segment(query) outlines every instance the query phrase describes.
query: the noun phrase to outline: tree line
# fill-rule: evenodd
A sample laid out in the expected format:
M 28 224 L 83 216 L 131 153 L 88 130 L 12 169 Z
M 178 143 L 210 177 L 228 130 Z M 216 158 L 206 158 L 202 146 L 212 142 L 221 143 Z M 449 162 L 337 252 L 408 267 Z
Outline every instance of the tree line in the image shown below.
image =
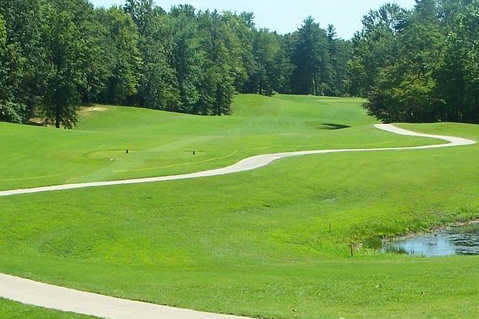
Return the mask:
M 95 103 L 126 105 L 204 115 L 229 115 L 233 96 L 237 93 L 256 93 L 270 96 L 276 93 L 368 97 L 366 107 L 370 114 L 387 122 L 405 121 L 410 122 L 450 121 L 479 122 L 479 0 L 417 0 L 414 9 L 406 10 L 394 4 L 387 4 L 363 17 L 363 28 L 350 40 L 339 39 L 332 24 L 323 29 L 311 16 L 294 32 L 284 35 L 256 26 L 253 14 L 197 10 L 189 5 L 174 6 L 168 11 L 154 4 L 152 0 L 128 0 L 122 7 L 96 8 L 87 0 L 1 0 L 0 5 L 0 121 L 27 122 L 35 115 L 58 127 L 71 128 L 77 123 L 77 105 Z
M 349 63 L 350 94 L 368 97 L 369 102 L 365 105 L 369 113 L 386 122 L 443 122 L 447 121 L 479 123 L 479 0 L 422 0 L 417 2 L 414 10 L 405 10 L 394 4 L 388 4 L 375 11 L 371 11 L 363 20 L 363 30 L 357 33 L 352 41 L 353 55 Z
M 0 121 L 25 122 L 35 115 L 41 116 L 57 127 L 73 127 L 77 121 L 77 105 L 95 102 L 136 106 L 203 115 L 221 115 L 230 113 L 230 107 L 234 93 L 256 93 L 267 95 L 283 93 L 327 95 L 347 95 L 345 83 L 346 68 L 350 55 L 350 42 L 338 39 L 333 25 L 324 30 L 310 17 L 295 33 L 280 35 L 269 30 L 256 27 L 252 13 L 200 11 L 189 5 L 174 6 L 168 12 L 148 0 L 127 0 L 123 7 L 96 8 L 87 0 L 1 0 L 0 8 Z

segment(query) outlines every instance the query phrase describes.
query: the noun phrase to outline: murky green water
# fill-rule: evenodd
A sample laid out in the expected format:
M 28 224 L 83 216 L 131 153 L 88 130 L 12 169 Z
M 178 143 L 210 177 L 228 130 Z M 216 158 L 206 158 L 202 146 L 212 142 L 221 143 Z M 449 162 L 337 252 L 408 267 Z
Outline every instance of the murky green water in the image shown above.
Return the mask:
M 391 252 L 402 253 L 417 256 L 433 257 L 440 256 L 465 255 L 479 255 L 479 222 L 471 225 L 456 227 L 451 227 L 439 230 L 429 234 L 423 234 L 384 243 L 382 250 L 384 252 Z

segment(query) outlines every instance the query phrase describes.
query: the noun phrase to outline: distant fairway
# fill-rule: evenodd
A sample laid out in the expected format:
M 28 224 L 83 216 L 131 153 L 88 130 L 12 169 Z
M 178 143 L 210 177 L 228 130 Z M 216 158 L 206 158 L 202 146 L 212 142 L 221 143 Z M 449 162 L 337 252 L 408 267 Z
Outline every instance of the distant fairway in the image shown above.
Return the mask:
M 396 255 L 380 255 L 374 250 L 380 238 L 425 229 L 449 222 L 479 218 L 479 150 L 477 146 L 418 151 L 331 154 L 282 160 L 262 169 L 232 175 L 156 184 L 121 186 L 0 198 L 1 225 L 0 240 L 0 271 L 37 280 L 110 295 L 195 309 L 268 318 L 474 318 L 479 316 L 479 257 L 418 258 Z M 397 136 L 376 130 L 360 106 L 361 100 L 279 96 L 270 99 L 256 96 L 239 96 L 235 103 L 235 116 L 220 118 L 198 117 L 127 108 L 114 108 L 85 115 L 78 129 L 71 131 L 0 124 L 1 148 L 7 151 L 2 165 L 11 169 L 1 171 L 0 186 L 4 189 L 70 182 L 171 174 L 223 166 L 253 154 L 307 149 L 406 146 L 441 143 L 435 140 Z M 400 126 L 422 132 L 458 136 L 479 140 L 479 125 L 441 124 Z M 3 310 L 21 306 L 0 300 L 0 318 Z M 355 248 L 355 258 L 349 257 L 351 243 Z
M 91 111 L 82 113 L 82 119 L 78 128 L 72 131 L 59 130 L 0 123 L 2 164 L 9 169 L 0 171 L 0 190 L 67 183 L 168 175 L 220 167 L 231 164 L 251 155 L 288 151 L 331 148 L 381 147 L 426 144 L 432 141 L 395 136 L 372 128 L 373 121 L 360 106 L 363 101 L 359 99 L 347 99 L 291 96 L 279 96 L 271 98 L 253 95 L 240 95 L 235 100 L 233 117 L 204 117 L 132 108 L 110 107 L 95 108 Z

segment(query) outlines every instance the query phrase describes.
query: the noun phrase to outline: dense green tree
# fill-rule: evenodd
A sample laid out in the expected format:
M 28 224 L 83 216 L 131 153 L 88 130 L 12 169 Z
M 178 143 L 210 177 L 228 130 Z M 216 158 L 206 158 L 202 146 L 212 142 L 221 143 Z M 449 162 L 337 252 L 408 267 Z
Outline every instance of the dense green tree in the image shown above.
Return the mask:
M 124 5 L 124 9 L 126 13 L 130 14 L 130 15 L 137 26 L 140 34 L 144 35 L 149 32 L 149 25 L 154 16 L 159 13 L 155 11 L 162 11 L 160 8 L 154 6 L 153 0 L 126 0 L 126 4 Z M 161 13 L 165 12 L 160 12 Z
M 326 32 L 320 28 L 319 24 L 315 22 L 313 18 L 311 16 L 305 20 L 303 25 L 295 34 L 293 46 L 292 60 L 295 67 L 292 77 L 292 83 L 295 94 L 310 94 L 317 95 L 322 94 L 322 82 L 321 75 L 325 73 L 323 67 L 328 61 L 324 60 L 327 55 L 327 39 Z
M 243 12 L 237 17 L 238 23 L 234 25 L 235 29 L 234 31 L 237 35 L 241 44 L 241 55 L 242 59 L 243 67 L 246 72 L 246 78 L 243 83 L 237 83 L 236 86 L 241 92 L 241 85 L 245 86 L 252 74 L 256 73 L 256 67 L 257 67 L 253 49 L 254 40 L 256 31 L 257 30 L 254 21 L 254 14 L 250 12 Z
M 235 91 L 234 87 L 236 71 L 234 67 L 240 63 L 240 56 L 234 53 L 237 43 L 228 25 L 217 11 L 207 11 L 199 14 L 199 22 L 200 28 L 204 33 L 201 42 L 201 47 L 206 54 L 202 66 L 203 68 L 202 73 L 203 75 L 202 80 L 204 84 L 201 89 L 200 105 L 202 109 L 200 111 L 201 114 L 214 114 L 219 116 L 230 113 L 230 107 Z
M 254 16 L 252 13 L 244 12 L 239 15 L 228 13 L 226 16 L 226 22 L 235 39 L 234 55 L 236 63 L 235 69 L 235 87 L 237 91 L 255 93 L 248 88 L 249 80 L 257 71 L 256 57 L 255 56 L 253 47 L 256 33 L 256 29 L 254 23 Z
M 78 105 L 98 102 L 130 105 L 181 112 L 208 115 L 222 115 L 231 113 L 230 107 L 235 93 L 240 92 L 270 95 L 276 93 L 331 95 L 345 95 L 347 81 L 346 64 L 351 51 L 349 42 L 337 38 L 333 27 L 324 30 L 310 17 L 296 33 L 283 35 L 264 29 L 256 29 L 253 14 L 245 12 L 238 14 L 230 12 L 200 11 L 189 5 L 175 6 L 168 12 L 155 5 L 153 0 L 127 0 L 123 8 L 95 9 L 88 0 L 5 0 L 0 3 L 0 83 L 0 120 L 26 122 L 34 115 L 42 116 L 57 127 L 73 127 L 77 120 Z
M 435 73 L 438 82 L 437 93 L 438 97 L 444 101 L 447 106 L 444 110 L 444 117 L 451 121 L 470 122 L 479 123 L 479 52 L 478 48 L 479 44 L 479 1 L 475 1 L 470 4 L 465 6 L 459 10 L 455 17 L 455 23 L 452 24 L 452 28 L 447 37 L 446 46 L 444 54 L 444 58 L 441 66 Z
M 274 59 L 272 74 L 272 81 L 275 92 L 291 94 L 297 93 L 293 91 L 292 78 L 293 80 L 293 73 L 295 69 L 295 65 L 292 60 L 294 49 L 293 42 L 294 44 L 294 37 L 291 33 L 283 36 L 278 36 L 280 43 L 280 49 L 276 55 Z
M 446 28 L 453 27 L 457 20 L 457 13 L 464 8 L 474 2 L 474 0 L 439 0 L 437 9 L 439 17 L 442 21 L 445 24 Z
M 203 61 L 204 53 L 200 49 L 200 41 L 195 9 L 191 6 L 185 5 L 181 5 L 172 8 L 170 13 L 172 17 L 174 44 L 173 54 L 177 80 L 180 97 L 180 104 L 177 110 L 181 112 L 190 113 L 198 113 L 200 97 L 201 75 L 201 65 Z
M 261 29 L 253 34 L 253 46 L 252 50 L 255 60 L 255 66 L 254 71 L 249 77 L 247 87 L 248 92 L 271 96 L 275 90 L 274 83 L 274 76 L 276 57 L 281 49 L 281 45 L 279 37 L 275 34 L 266 29 Z
M 246 67 L 245 64 L 250 63 L 249 61 L 252 57 L 250 44 L 252 33 L 249 33 L 250 30 L 245 20 L 240 16 L 231 12 L 224 12 L 220 17 L 224 27 L 221 30 L 222 37 L 227 51 L 227 58 L 226 62 L 230 68 L 230 74 L 233 78 L 233 94 L 240 90 L 248 78 L 251 66 Z
M 43 3 L 42 8 L 42 42 L 45 49 L 45 60 L 48 70 L 46 77 L 46 88 L 43 109 L 46 118 L 58 128 L 62 126 L 69 128 L 73 127 L 77 121 L 77 109 L 85 95 L 92 91 L 97 83 L 88 82 L 92 66 L 96 65 L 95 57 L 100 56 L 96 53 L 95 42 L 89 36 L 87 32 L 89 15 L 92 11 L 92 7 L 87 1 L 79 0 L 57 0 Z
M 122 10 L 116 7 L 113 7 L 107 10 L 101 9 L 97 10 L 96 15 L 98 19 L 104 28 L 104 32 L 101 38 L 105 56 L 105 63 L 107 67 L 107 75 L 104 81 L 104 86 L 100 96 L 100 101 L 105 103 L 120 104 L 128 104 L 130 99 L 137 93 L 138 89 L 139 78 L 138 74 L 141 63 L 140 53 L 138 47 L 138 34 L 136 26 L 131 17 Z
M 7 43 L 7 38 L 5 21 L 0 13 L 0 98 L 0 121 L 21 122 L 22 120 L 21 116 L 18 113 L 18 109 L 14 104 L 6 98 L 10 95 L 6 91 L 8 87 L 5 82 L 9 75 L 7 65 L 8 59 L 6 43 Z
M 20 0 L 6 0 L 0 2 L 0 15 L 3 16 L 4 32 L 3 47 L 0 59 L 0 110 L 4 114 L 1 119 L 18 122 L 23 122 L 27 121 L 41 102 L 44 89 L 44 74 L 43 51 L 40 32 L 39 2 L 35 0 L 28 1 Z
M 168 17 L 161 8 L 153 6 L 153 1 L 149 0 L 128 0 L 125 6 L 125 11 L 129 13 L 137 25 L 139 32 L 139 50 L 143 61 L 140 68 L 138 93 L 135 99 L 135 104 L 144 107 L 169 110 L 176 110 L 180 102 L 180 95 L 175 70 L 173 66 L 174 60 L 173 54 L 174 44 L 171 25 Z
M 393 37 L 398 54 L 395 58 L 379 68 L 378 77 L 369 90 L 369 102 L 365 105 L 370 113 L 385 121 L 431 122 L 442 121 L 479 122 L 479 92 L 478 88 L 479 80 L 477 46 L 479 42 L 479 3 L 474 1 L 467 4 L 463 1 L 447 0 L 418 0 L 415 9 L 408 15 L 407 24 Z
M 443 38 L 439 29 L 435 6 L 425 5 L 410 17 L 410 21 L 401 32 L 395 35 L 396 46 L 398 51 L 396 58 L 387 65 L 381 68 L 376 82 L 373 86 L 369 96 L 369 102 L 365 105 L 371 113 L 386 121 L 437 121 L 442 104 L 440 100 L 434 97 L 432 93 L 435 89 L 436 83 L 433 77 L 433 72 L 438 66 Z
M 406 26 L 408 21 L 408 12 L 395 4 L 387 4 L 376 10 L 372 10 L 363 19 L 363 30 L 355 34 L 352 43 L 353 48 L 352 57 L 348 65 L 348 83 L 350 94 L 358 96 L 367 96 L 371 89 L 379 78 L 379 74 L 382 67 L 391 66 L 399 57 L 399 50 L 397 36 Z
M 329 73 L 327 87 L 329 88 L 325 95 L 336 96 L 346 95 L 347 73 L 347 66 L 351 56 L 351 51 L 350 42 L 338 38 L 336 32 L 334 25 L 329 25 L 327 29 L 328 48 L 328 52 L 330 59 L 330 65 L 327 69 Z

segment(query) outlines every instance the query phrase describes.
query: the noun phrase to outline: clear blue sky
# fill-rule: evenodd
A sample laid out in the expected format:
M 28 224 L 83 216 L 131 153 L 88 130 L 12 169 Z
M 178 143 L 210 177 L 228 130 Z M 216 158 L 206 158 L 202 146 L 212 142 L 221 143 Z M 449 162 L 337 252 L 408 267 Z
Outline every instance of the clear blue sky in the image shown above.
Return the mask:
M 370 9 L 376 9 L 383 4 L 389 2 L 394 2 L 406 8 L 413 8 L 415 0 L 304 0 L 298 0 L 294 1 L 288 0 L 156 0 L 155 3 L 167 10 L 173 5 L 188 3 L 199 9 L 217 9 L 221 11 L 225 10 L 254 12 L 256 19 L 255 19 L 257 27 L 265 27 L 283 33 L 287 33 L 296 30 L 307 16 L 312 16 L 324 27 L 331 23 L 335 25 L 339 36 L 347 39 L 351 38 L 354 32 L 361 29 L 361 19 L 363 15 L 368 13 Z M 124 0 L 90 0 L 95 6 L 109 6 L 113 4 L 120 5 L 124 4 Z

